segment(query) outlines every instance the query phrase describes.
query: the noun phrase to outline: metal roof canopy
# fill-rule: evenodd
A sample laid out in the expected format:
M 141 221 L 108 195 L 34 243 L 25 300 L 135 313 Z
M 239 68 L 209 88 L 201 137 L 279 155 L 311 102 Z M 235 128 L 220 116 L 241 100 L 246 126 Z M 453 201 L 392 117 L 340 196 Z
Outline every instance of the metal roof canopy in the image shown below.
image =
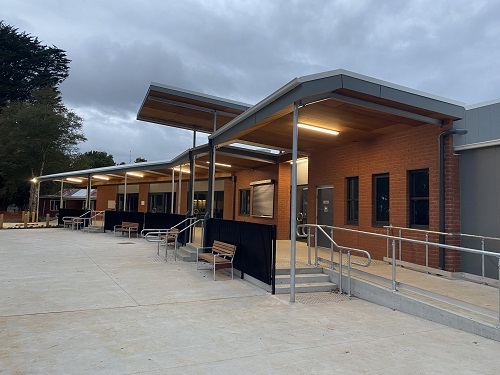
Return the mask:
M 338 136 L 330 136 L 312 131 L 300 130 L 299 151 L 309 153 L 319 151 L 349 142 L 357 142 L 409 128 L 427 124 L 441 125 L 446 121 L 452 121 L 462 118 L 465 112 L 464 104 L 344 70 L 336 70 L 328 72 L 296 78 L 209 136 L 215 146 L 237 140 L 274 146 L 283 149 L 292 149 L 292 124 L 294 103 L 298 103 L 300 108 L 298 122 L 326 129 L 340 131 Z
M 141 105 L 137 115 L 138 120 L 207 133 L 212 133 L 214 130 L 214 125 L 219 129 L 236 117 L 251 107 L 251 105 L 175 87 L 152 82 Z
M 87 179 L 96 175 L 109 177 L 108 181 L 96 179 L 92 178 L 92 185 L 97 185 L 118 184 L 123 183 L 126 172 L 141 172 L 144 176 L 143 178 L 130 175 L 127 176 L 128 183 L 170 181 L 172 173 L 172 168 L 176 168 L 173 173 L 178 176 L 178 167 L 182 165 L 183 175 L 184 179 L 189 179 L 188 174 L 190 162 L 190 153 L 196 157 L 195 163 L 196 167 L 196 178 L 200 179 L 208 178 L 209 145 L 203 145 L 188 150 L 169 161 L 144 162 L 131 164 L 113 166 L 66 172 L 42 176 L 37 178 L 39 182 L 59 180 L 70 183 L 73 182 L 64 179 L 71 178 L 77 178 L 82 179 L 82 183 L 74 183 L 76 185 L 84 185 Z M 264 165 L 275 164 L 279 162 L 283 156 L 262 151 L 245 149 L 231 146 L 222 146 L 217 149 L 216 170 L 221 178 L 242 169 L 254 169 Z M 223 164 L 232 165 L 229 167 L 221 166 L 217 164 Z

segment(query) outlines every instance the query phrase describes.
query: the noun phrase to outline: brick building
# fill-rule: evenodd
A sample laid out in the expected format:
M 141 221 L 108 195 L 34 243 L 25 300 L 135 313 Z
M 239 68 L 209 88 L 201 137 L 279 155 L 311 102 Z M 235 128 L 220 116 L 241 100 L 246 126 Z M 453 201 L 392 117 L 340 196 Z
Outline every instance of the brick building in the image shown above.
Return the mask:
M 296 214 L 298 223 L 316 223 L 348 229 L 353 232 L 335 230 L 334 237 L 338 243 L 369 250 L 376 259 L 387 257 L 387 239 L 366 236 L 354 231 L 386 234 L 387 226 L 453 233 L 464 232 L 461 217 L 461 203 L 470 198 L 463 195 L 463 176 L 470 173 L 461 167 L 458 152 L 464 155 L 471 149 L 463 130 L 476 125 L 477 111 L 499 117 L 498 104 L 470 108 L 460 103 L 343 70 L 338 70 L 294 79 L 253 106 L 186 90 L 152 83 L 139 110 L 138 120 L 209 133 L 209 144 L 192 148 L 170 161 L 111 167 L 43 176 L 42 180 L 75 176 L 87 178 L 87 183 L 98 188 L 96 210 L 112 209 L 148 212 L 208 213 L 225 219 L 277 225 L 277 239 L 291 239 L 291 217 Z M 461 257 L 456 252 L 431 249 L 428 260 L 431 267 L 457 271 L 463 268 Z M 425 264 L 422 245 L 405 244 L 401 250 L 403 260 L 411 263 Z M 430 233 L 430 241 L 460 244 L 459 236 L 440 236 Z M 498 147 L 490 142 L 498 135 L 490 130 L 487 146 L 480 142 L 482 147 Z M 127 178 L 127 174 L 135 170 L 143 174 L 139 179 Z M 236 144 L 245 144 L 260 147 L 252 149 L 230 146 Z M 303 163 L 291 164 L 295 152 Z M 92 179 L 97 175 L 109 176 L 107 181 Z M 298 170 L 298 180 L 293 179 L 294 164 Z M 416 232 L 408 235 L 422 239 L 423 234 Z M 498 227 L 489 234 L 500 237 Z M 294 142 L 294 130 L 298 128 L 297 138 Z M 472 214 L 467 220 L 475 220 Z

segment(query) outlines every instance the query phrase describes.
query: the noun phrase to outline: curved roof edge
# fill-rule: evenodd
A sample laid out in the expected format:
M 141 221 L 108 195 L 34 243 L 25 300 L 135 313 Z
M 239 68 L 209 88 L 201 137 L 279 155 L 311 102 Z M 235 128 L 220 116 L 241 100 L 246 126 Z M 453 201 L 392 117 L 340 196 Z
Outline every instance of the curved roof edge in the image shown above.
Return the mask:
M 394 101 L 401 100 L 401 103 L 418 107 L 424 105 L 429 105 L 431 110 L 437 112 L 441 110 L 443 114 L 449 115 L 453 117 L 462 118 L 465 112 L 465 103 L 460 102 L 430 94 L 363 75 L 342 69 L 339 69 L 295 78 L 277 90 L 209 136 L 209 139 L 215 139 L 258 112 L 270 104 L 286 95 L 299 86 L 303 84 L 307 84 L 314 81 L 338 79 L 338 87 L 331 87 L 331 91 L 343 88 L 366 93 L 370 95 Z

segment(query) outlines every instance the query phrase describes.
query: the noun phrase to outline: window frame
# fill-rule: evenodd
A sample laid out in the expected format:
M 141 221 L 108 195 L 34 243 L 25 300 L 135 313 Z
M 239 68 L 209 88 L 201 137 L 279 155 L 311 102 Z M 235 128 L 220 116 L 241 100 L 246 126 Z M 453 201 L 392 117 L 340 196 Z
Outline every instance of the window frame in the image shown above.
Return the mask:
M 251 197 L 250 188 L 246 188 L 242 189 L 239 189 L 239 215 L 242 216 L 250 216 L 251 214 Z M 245 194 L 245 196 L 242 195 Z
M 385 225 L 390 225 L 390 173 L 382 173 L 380 174 L 376 174 L 372 175 L 372 189 L 373 199 L 372 203 L 373 217 L 373 226 L 378 227 L 387 226 Z M 378 212 L 377 208 L 378 204 L 378 193 L 377 182 L 381 179 L 387 179 L 387 185 L 388 189 L 387 196 L 387 220 L 378 220 Z
M 346 224 L 353 225 L 359 225 L 359 176 L 346 177 Z M 354 198 L 353 193 L 353 188 L 352 183 L 356 180 L 356 193 Z M 356 213 L 356 217 L 352 218 L 354 217 L 350 216 Z
M 424 169 L 409 170 L 408 173 L 408 223 L 410 228 L 420 228 L 424 229 L 429 228 L 430 214 L 430 184 L 429 168 L 422 168 Z M 415 188 L 414 179 L 416 175 L 422 173 L 422 172 L 427 174 L 427 196 L 418 197 L 414 196 L 415 192 L 414 190 Z M 415 218 L 415 202 L 427 201 L 427 224 L 415 224 L 414 220 Z

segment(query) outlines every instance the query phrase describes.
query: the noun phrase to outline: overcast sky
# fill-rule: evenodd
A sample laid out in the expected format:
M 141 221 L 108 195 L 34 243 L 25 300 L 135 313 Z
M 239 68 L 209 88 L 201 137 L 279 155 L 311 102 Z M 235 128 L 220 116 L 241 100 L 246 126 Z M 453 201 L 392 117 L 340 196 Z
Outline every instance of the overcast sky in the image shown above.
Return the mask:
M 117 162 L 143 157 L 150 161 L 171 159 L 193 145 L 190 132 L 134 120 L 151 81 L 254 104 L 296 77 L 341 68 L 470 104 L 500 98 L 500 1 L 442 0 L 261 0 L 249 1 L 227 0 L 2 0 L 0 19 L 40 39 L 43 44 L 56 46 L 66 51 L 71 60 L 69 77 L 61 87 L 64 103 L 84 119 L 84 133 L 89 140 L 79 146 L 81 151 L 96 150 L 111 153 Z

